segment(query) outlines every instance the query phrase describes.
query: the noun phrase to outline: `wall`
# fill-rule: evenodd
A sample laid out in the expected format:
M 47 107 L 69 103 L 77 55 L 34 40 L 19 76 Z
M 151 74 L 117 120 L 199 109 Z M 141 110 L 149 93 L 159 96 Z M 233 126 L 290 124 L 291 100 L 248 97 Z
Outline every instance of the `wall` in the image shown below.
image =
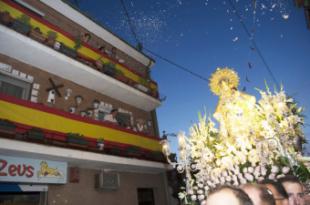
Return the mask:
M 80 204 L 103 205 L 118 205 L 122 204 L 127 205 L 138 205 L 137 194 L 137 188 L 153 188 L 154 191 L 155 205 L 167 205 L 166 200 L 166 190 L 164 184 L 164 179 L 162 174 L 129 173 L 124 172 L 120 173 L 120 188 L 116 191 L 100 191 L 95 190 L 94 185 L 94 175 L 100 171 L 85 169 L 80 169 L 80 178 L 79 183 L 69 183 L 65 185 L 49 185 L 48 198 L 49 204 L 60 205 L 76 205 Z
M 137 119 L 142 119 L 146 122 L 148 121 L 152 121 L 151 113 L 149 113 L 106 96 L 89 89 L 84 88 L 73 82 L 51 74 L 29 65 L 21 62 L 15 59 L 0 54 L 0 62 L 5 63 L 10 65 L 21 72 L 25 73 L 34 77 L 34 84 L 39 84 L 40 86 L 38 94 L 37 103 L 43 104 L 52 107 L 65 111 L 69 112 L 69 107 L 76 106 L 75 96 L 79 95 L 83 97 L 83 102 L 77 106 L 76 114 L 78 114 L 82 111 L 87 110 L 92 108 L 92 103 L 95 99 L 113 105 L 113 108 L 121 108 L 128 111 L 132 113 L 135 123 Z M 60 97 L 56 96 L 55 104 L 47 103 L 48 95 L 47 89 L 51 87 L 51 83 L 48 81 L 50 77 L 55 83 L 57 85 L 63 84 L 65 86 L 59 89 L 62 96 Z M 147 134 L 154 135 L 154 127 L 152 122 L 148 130 Z M 66 101 L 65 99 L 66 91 L 69 87 L 72 91 L 70 96 Z
M 63 15 L 52 9 L 47 6 L 39 1 L 27 0 L 23 0 L 28 3 L 45 14 L 43 18 L 50 22 L 51 23 L 58 26 L 60 28 L 73 36 L 77 37 L 81 35 L 84 32 L 91 33 L 85 29 L 72 21 L 63 16 Z M 131 58 L 126 54 L 118 50 L 117 49 L 117 54 L 120 58 L 125 60 L 124 64 L 139 73 L 143 76 L 146 76 L 147 72 L 146 71 L 146 66 L 143 65 L 137 61 Z M 89 43 L 89 44 L 95 48 L 97 48 L 101 46 L 106 46 L 104 47 L 110 51 L 111 51 L 113 45 L 111 45 L 102 39 L 97 36 L 93 34 L 91 34 L 92 37 Z

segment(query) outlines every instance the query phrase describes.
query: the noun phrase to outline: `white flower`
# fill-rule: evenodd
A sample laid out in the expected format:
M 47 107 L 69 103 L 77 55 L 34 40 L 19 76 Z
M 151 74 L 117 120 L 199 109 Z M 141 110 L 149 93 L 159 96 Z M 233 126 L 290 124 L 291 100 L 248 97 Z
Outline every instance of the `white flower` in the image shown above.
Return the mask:
M 209 180 L 208 179 L 207 183 L 210 187 L 211 186 L 214 184 Z
M 261 168 L 261 175 L 264 176 L 267 174 L 267 170 L 263 165 Z
M 258 180 L 259 182 L 264 180 L 264 177 L 259 177 Z
M 232 180 L 231 176 L 227 176 L 226 179 L 227 182 L 230 182 Z
M 197 192 L 197 194 L 203 194 L 205 192 L 203 190 L 199 189 Z
M 203 195 L 198 195 L 198 200 L 200 201 L 204 200 L 205 196 Z
M 220 178 L 220 183 L 223 184 L 225 184 L 225 178 L 223 177 Z
M 202 205 L 207 205 L 206 200 L 204 200 L 199 204 Z
M 248 170 L 249 173 L 253 173 L 254 172 L 254 168 L 253 167 L 249 167 Z
M 179 199 L 184 199 L 185 198 L 185 194 L 183 192 L 179 192 L 178 195 Z
M 190 189 L 190 191 L 189 189 L 187 193 L 190 195 L 194 194 L 194 191 Z
M 280 175 L 277 175 L 276 179 L 277 177 L 277 179 L 285 177 L 285 175 L 283 174 L 278 174 Z
M 248 181 L 253 182 L 254 180 L 254 179 L 253 175 L 252 175 L 248 173 L 247 174 L 246 172 L 245 177 Z
M 273 173 L 269 175 L 268 179 L 273 180 L 275 180 L 275 174 Z
M 256 166 L 254 172 L 260 173 L 261 166 L 260 168 L 260 166 Z
M 191 195 L 191 200 L 194 201 L 198 198 L 197 197 L 196 195 Z
M 247 173 L 248 172 L 248 168 L 246 167 L 245 168 L 244 167 L 242 171 L 244 172 L 242 173 Z
M 242 184 L 246 184 L 247 182 L 244 178 L 240 178 L 240 183 Z
M 238 181 L 237 177 L 238 176 L 234 175 L 233 174 L 232 179 L 234 182 Z
M 271 169 L 271 172 L 275 174 L 279 172 L 279 167 L 275 165 L 273 165 Z
M 209 186 L 205 186 L 204 188 L 206 192 L 210 189 Z
M 286 166 L 282 168 L 282 173 L 285 174 L 289 173 L 290 169 L 290 168 Z
M 238 166 L 234 166 L 234 172 L 235 174 L 239 174 L 240 172 L 240 170 Z

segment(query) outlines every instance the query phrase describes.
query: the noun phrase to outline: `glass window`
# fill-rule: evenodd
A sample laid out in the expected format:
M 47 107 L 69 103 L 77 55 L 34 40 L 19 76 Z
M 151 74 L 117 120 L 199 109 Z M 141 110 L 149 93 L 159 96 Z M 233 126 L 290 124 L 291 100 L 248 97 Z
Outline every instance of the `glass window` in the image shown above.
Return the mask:
M 154 195 L 153 190 L 152 188 L 139 188 L 137 189 L 138 193 L 138 205 L 155 205 Z
M 1 193 L 0 191 L 0 204 L 11 205 L 45 205 L 46 203 L 46 194 L 48 193 L 40 192 L 6 192 L 8 193 L 3 192 Z
M 13 96 L 17 98 L 28 100 L 29 98 L 29 96 L 31 84 L 27 82 L 10 76 L 4 75 L 0 73 L 0 92 L 5 94 L 8 95 Z

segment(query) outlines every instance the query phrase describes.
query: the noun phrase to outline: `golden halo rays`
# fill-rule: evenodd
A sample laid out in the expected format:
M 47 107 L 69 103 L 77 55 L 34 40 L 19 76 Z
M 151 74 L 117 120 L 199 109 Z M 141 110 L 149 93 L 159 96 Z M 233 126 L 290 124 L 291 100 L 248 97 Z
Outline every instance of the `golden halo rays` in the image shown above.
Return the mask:
M 237 88 L 239 84 L 239 78 L 236 72 L 233 70 L 227 67 L 223 68 L 217 68 L 217 69 L 211 76 L 209 80 L 209 86 L 211 91 L 216 95 L 221 95 L 222 89 L 222 82 L 226 82 L 226 83 L 230 89 Z

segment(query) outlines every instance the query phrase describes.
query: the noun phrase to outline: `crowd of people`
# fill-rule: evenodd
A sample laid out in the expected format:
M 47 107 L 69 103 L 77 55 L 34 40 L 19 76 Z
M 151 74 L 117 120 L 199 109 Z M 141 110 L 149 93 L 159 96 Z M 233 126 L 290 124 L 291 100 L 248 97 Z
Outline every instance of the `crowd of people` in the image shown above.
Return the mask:
M 308 193 L 307 195 L 307 188 L 299 181 L 297 177 L 293 176 L 288 176 L 281 178 L 277 181 L 269 180 L 265 180 L 257 184 L 246 184 L 239 187 L 236 187 L 224 185 L 217 188 L 211 191 L 206 201 L 206 205 L 310 205 L 310 198 Z

